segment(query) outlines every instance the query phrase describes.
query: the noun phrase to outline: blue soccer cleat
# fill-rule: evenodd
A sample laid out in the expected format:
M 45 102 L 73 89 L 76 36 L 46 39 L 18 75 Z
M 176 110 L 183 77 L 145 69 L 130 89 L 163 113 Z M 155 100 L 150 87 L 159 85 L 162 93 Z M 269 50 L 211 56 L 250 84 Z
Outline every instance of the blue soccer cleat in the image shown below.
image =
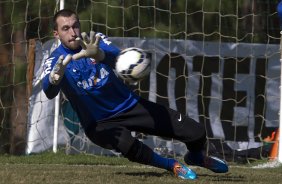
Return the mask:
M 189 168 L 184 165 L 180 163 L 176 162 L 174 165 L 173 170 L 173 172 L 175 176 L 180 178 L 182 179 L 189 180 L 193 180 L 197 178 L 197 176 L 195 172 Z
M 210 156 L 208 156 L 204 157 L 202 162 L 198 163 L 193 162 L 189 153 L 184 156 L 184 161 L 189 165 L 193 165 L 203 167 L 208 169 L 216 173 L 224 173 L 228 172 L 229 169 L 227 163 L 224 161 L 216 157 Z

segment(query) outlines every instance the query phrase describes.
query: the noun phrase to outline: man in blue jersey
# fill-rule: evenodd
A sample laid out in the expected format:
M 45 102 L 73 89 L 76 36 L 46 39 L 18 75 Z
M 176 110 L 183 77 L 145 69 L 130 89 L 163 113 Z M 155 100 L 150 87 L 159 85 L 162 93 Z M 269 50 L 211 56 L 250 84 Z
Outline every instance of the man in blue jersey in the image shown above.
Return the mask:
M 65 94 L 78 116 L 88 138 L 95 144 L 107 149 L 111 149 L 119 152 L 125 157 L 132 161 L 165 169 L 172 172 L 178 177 L 185 179 L 195 179 L 197 176 L 195 172 L 183 164 L 174 159 L 162 157 L 154 152 L 146 145 L 141 142 L 131 134 L 132 131 L 141 132 L 147 134 L 176 139 L 185 143 L 189 151 L 184 157 L 185 162 L 189 165 L 195 165 L 204 167 L 218 173 L 224 173 L 228 171 L 228 167 L 225 162 L 215 157 L 211 157 L 203 155 L 202 150 L 206 140 L 205 130 L 203 125 L 184 115 L 178 112 L 156 103 L 151 102 L 140 97 L 133 93 L 115 74 L 112 69 L 114 68 L 116 58 L 120 52 L 102 33 L 95 33 L 91 31 L 89 36 L 85 33 L 80 33 L 80 24 L 79 19 L 76 13 L 70 10 L 64 9 L 56 13 L 53 19 L 54 27 L 54 36 L 61 41 L 60 45 L 50 56 L 44 63 L 44 68 L 43 89 L 47 97 L 50 99 L 54 98 L 60 90 Z

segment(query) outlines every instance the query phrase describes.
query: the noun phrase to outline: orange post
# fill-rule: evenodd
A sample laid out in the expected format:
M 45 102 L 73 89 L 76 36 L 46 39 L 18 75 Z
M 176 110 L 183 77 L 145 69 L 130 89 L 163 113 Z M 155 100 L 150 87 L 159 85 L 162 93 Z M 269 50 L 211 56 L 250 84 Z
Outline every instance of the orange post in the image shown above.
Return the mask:
M 277 159 L 278 155 L 279 143 L 279 127 L 276 131 L 274 140 L 273 140 L 274 142 L 270 151 L 269 159 L 272 160 L 273 160 Z

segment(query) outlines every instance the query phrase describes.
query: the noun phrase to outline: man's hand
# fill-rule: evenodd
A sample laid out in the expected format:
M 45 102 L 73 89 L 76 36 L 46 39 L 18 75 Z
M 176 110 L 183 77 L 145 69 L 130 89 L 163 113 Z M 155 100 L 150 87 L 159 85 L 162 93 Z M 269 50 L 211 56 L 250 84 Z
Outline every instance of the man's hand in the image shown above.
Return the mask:
M 85 57 L 89 57 L 93 58 L 97 61 L 100 61 L 104 59 L 104 54 L 103 49 L 102 51 L 99 47 L 100 38 L 101 39 L 99 35 L 96 36 L 94 31 L 90 31 L 90 39 L 88 36 L 84 31 L 81 35 L 83 40 L 82 41 L 80 37 L 76 38 L 77 41 L 79 41 L 82 48 L 82 50 L 78 53 L 73 55 L 72 58 L 75 60 Z
M 59 57 L 51 72 L 50 71 L 49 79 L 50 83 L 54 85 L 58 85 L 63 77 L 65 70 L 66 67 L 69 62 L 71 61 L 72 57 L 70 54 L 68 55 L 64 58 L 64 56 L 62 55 Z

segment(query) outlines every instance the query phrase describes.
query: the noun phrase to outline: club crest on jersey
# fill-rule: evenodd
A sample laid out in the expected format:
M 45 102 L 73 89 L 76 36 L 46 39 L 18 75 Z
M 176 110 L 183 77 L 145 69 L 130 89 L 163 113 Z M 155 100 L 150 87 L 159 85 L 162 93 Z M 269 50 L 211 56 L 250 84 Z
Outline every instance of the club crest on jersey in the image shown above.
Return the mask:
M 91 63 L 92 64 L 96 64 L 96 63 L 95 59 L 91 58 L 90 57 Z

